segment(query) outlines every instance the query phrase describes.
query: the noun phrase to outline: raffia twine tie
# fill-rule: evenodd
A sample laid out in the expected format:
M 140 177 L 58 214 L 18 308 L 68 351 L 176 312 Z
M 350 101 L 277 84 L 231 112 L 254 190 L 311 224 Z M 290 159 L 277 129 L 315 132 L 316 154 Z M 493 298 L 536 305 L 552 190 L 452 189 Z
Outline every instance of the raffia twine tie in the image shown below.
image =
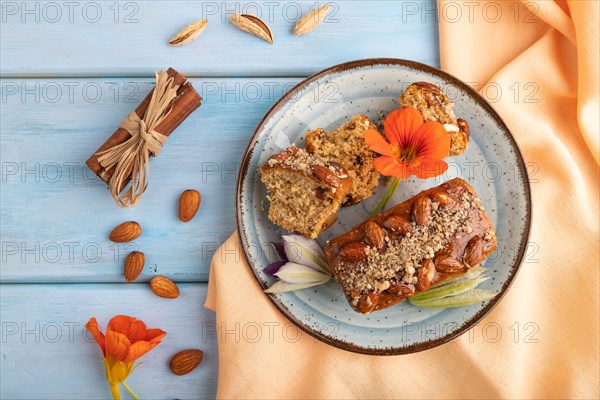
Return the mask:
M 167 73 L 162 70 L 156 74 L 156 84 L 147 109 L 142 119 L 134 111 L 121 121 L 120 127 L 127 130 L 131 136 L 127 141 L 102 152 L 97 153 L 100 165 L 107 171 L 115 167 L 115 171 L 109 182 L 109 190 L 116 203 L 121 207 L 136 206 L 147 186 L 147 178 L 150 172 L 149 155 L 158 156 L 168 137 L 154 130 L 171 111 L 172 102 L 177 96 L 178 85 L 173 85 L 173 78 L 169 77 Z M 120 194 L 123 183 L 130 180 L 129 188 L 124 193 Z

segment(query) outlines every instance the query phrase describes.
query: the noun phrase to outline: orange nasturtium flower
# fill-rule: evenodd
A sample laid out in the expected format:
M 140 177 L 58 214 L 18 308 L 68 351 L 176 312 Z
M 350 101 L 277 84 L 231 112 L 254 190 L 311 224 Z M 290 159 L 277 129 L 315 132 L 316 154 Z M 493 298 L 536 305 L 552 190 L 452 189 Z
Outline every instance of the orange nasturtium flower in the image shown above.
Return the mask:
M 166 335 L 164 331 L 157 329 L 147 329 L 144 322 L 128 316 L 120 315 L 112 318 L 109 322 L 105 336 L 101 331 L 95 318 L 91 318 L 86 325 L 87 330 L 92 334 L 95 340 L 103 352 L 106 375 L 114 399 L 120 399 L 118 384 L 120 383 L 136 398 L 131 390 L 124 381 L 137 365 L 134 366 L 135 361 L 159 344 Z
M 389 114 L 384 122 L 384 131 L 387 141 L 374 129 L 369 130 L 364 132 L 365 141 L 368 147 L 375 152 L 382 155 L 374 160 L 374 168 L 385 176 L 393 176 L 399 179 L 405 179 L 413 175 L 421 179 L 431 178 L 443 174 L 448 168 L 447 163 L 443 160 L 448 154 L 450 147 L 450 138 L 443 125 L 435 121 L 424 122 L 421 112 L 412 107 L 405 107 L 393 111 Z
M 442 159 L 447 156 L 450 149 L 450 138 L 443 125 L 435 121 L 424 122 L 421 112 L 412 107 L 404 107 L 390 113 L 384 122 L 384 131 L 387 142 L 374 128 L 364 132 L 365 143 L 373 151 L 382 155 L 374 160 L 374 166 L 377 171 L 386 176 L 394 176 L 394 180 L 370 217 L 375 215 L 386 206 L 401 180 L 414 175 L 418 178 L 425 179 L 441 175 L 448 169 L 448 164 Z

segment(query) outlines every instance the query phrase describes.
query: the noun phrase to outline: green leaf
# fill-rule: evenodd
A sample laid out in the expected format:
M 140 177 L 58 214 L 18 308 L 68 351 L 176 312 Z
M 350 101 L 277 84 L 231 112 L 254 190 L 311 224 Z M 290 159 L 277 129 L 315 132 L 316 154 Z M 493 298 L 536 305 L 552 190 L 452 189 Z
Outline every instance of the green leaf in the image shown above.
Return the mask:
M 413 305 L 423 308 L 447 308 L 467 306 L 491 299 L 496 296 L 496 292 L 488 290 L 477 289 L 473 289 L 457 295 L 426 301 L 413 301 L 414 297 L 409 300 Z
M 420 293 L 410 298 L 411 304 L 415 301 L 419 302 L 433 300 L 455 295 L 465 292 L 472 289 L 489 278 L 483 277 L 455 283 L 432 288 L 426 291 Z
M 294 291 L 304 289 L 306 288 L 323 284 L 324 282 L 297 283 L 287 283 L 289 282 L 278 281 L 263 292 L 270 293 L 278 293 Z
M 486 271 L 486 267 L 479 266 L 469 270 L 464 274 L 454 278 L 448 280 L 438 285 L 433 286 L 435 287 L 439 287 L 448 285 L 456 283 L 470 280 L 475 279 L 481 276 Z

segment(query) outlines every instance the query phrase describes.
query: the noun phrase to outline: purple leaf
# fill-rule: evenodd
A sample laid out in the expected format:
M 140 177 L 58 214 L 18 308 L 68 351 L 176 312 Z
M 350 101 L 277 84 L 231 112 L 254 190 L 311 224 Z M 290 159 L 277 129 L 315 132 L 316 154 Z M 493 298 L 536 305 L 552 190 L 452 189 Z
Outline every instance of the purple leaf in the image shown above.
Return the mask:
M 283 242 L 271 242 L 271 244 L 276 251 L 280 258 L 285 261 L 288 261 L 288 259 L 286 255 Z
M 269 276 L 274 277 L 274 275 L 278 272 L 281 267 L 287 263 L 287 260 L 281 260 L 270 264 L 262 270 Z

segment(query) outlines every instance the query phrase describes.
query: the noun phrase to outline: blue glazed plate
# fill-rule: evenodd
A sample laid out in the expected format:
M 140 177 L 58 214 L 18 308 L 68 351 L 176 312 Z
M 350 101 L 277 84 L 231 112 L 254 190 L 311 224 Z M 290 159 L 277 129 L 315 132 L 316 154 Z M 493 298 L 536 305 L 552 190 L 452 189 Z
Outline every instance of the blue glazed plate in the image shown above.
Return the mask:
M 456 115 L 467 120 L 471 128 L 471 138 L 468 150 L 462 155 L 448 160 L 450 168 L 443 176 L 427 180 L 409 179 L 401 183 L 389 205 L 397 204 L 424 190 L 458 176 L 470 182 L 481 198 L 496 228 L 499 248 L 484 262 L 491 276 L 481 287 L 499 292 L 494 299 L 467 307 L 434 310 L 415 307 L 407 302 L 363 316 L 351 309 L 336 282 L 294 292 L 268 295 L 277 308 L 301 329 L 327 343 L 351 351 L 368 354 L 391 355 L 415 352 L 434 347 L 453 339 L 473 326 L 495 306 L 509 287 L 524 257 L 530 228 L 531 208 L 529 182 L 524 161 L 510 132 L 491 106 L 470 87 L 449 74 L 424 64 L 396 59 L 366 59 L 334 66 L 308 78 L 292 89 L 272 107 L 258 126 L 248 145 L 241 165 L 236 196 L 237 226 L 247 261 L 261 288 L 266 288 L 274 282 L 262 270 L 278 258 L 269 243 L 280 239 L 286 232 L 269 221 L 265 187 L 261 182 L 259 169 L 269 157 L 293 144 L 304 146 L 305 133 L 316 128 L 331 130 L 358 113 L 366 114 L 377 124 L 392 110 L 399 107 L 398 97 L 412 82 L 427 81 L 439 86 L 454 101 Z M 343 208 L 336 223 L 319 237 L 321 245 L 367 219 L 386 189 L 382 183 L 373 196 L 357 205 Z

